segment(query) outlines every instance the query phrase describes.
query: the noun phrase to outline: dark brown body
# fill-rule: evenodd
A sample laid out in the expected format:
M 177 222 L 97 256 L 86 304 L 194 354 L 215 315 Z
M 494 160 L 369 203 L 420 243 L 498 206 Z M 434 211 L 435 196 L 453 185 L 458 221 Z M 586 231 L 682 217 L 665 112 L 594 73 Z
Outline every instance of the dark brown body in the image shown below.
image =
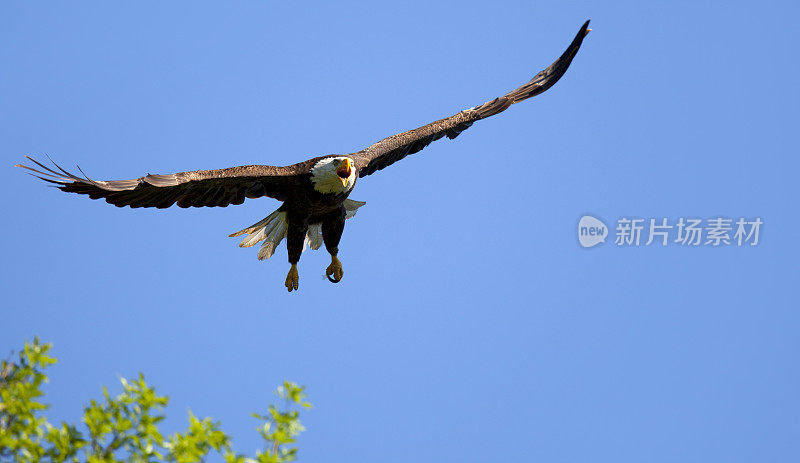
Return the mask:
M 310 225 L 321 223 L 323 240 L 327 251 L 334 256 L 338 255 L 338 246 L 343 232 L 346 212 L 343 204 L 352 190 L 352 187 L 342 194 L 326 194 L 315 191 L 310 174 L 304 174 L 295 177 L 298 185 L 286 199 L 279 210 L 287 213 L 288 228 L 287 233 L 287 241 L 288 259 L 291 264 L 296 264 L 299 260 L 302 253 L 307 232 Z

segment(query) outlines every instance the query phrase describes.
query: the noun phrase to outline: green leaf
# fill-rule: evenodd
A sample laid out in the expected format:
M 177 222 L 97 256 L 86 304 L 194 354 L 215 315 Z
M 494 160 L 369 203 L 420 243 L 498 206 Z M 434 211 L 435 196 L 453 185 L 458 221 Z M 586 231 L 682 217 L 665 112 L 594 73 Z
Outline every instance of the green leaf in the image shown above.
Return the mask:
M 305 429 L 299 419 L 299 409 L 308 409 L 312 405 L 306 401 L 305 388 L 286 380 L 275 392 L 286 404 L 284 410 L 270 404 L 265 414 L 251 414 L 262 423 L 256 428 L 264 441 L 264 448 L 252 458 L 233 452 L 230 437 L 222 431 L 220 423 L 209 417 L 200 419 L 189 410 L 187 431 L 174 433 L 165 439 L 158 426 L 165 418 L 163 412 L 168 403 L 168 397 L 159 395 L 140 372 L 136 379 L 120 378 L 121 392 L 114 396 L 104 386 L 101 400 L 90 400 L 84 409 L 81 428 L 67 422 L 54 427 L 42 414 L 47 408 L 41 386 L 49 380 L 44 370 L 58 360 L 48 355 L 52 345 L 40 343 L 37 338 L 26 344 L 15 362 L 0 361 L 0 461 L 29 462 L 112 462 L 120 460 L 132 462 L 151 462 L 162 461 L 193 462 L 202 461 L 214 451 L 230 463 L 274 462 L 279 463 L 296 460 L 298 449 L 292 445 Z

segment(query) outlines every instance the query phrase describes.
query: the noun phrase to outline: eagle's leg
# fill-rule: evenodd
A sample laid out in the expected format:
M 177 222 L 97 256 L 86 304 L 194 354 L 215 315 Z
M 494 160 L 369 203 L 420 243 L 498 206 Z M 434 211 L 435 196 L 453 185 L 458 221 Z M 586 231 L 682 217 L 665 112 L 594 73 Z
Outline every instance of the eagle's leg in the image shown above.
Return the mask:
M 329 280 L 334 283 L 340 282 L 343 276 L 343 269 L 342 265 L 337 256 L 333 255 L 331 257 L 331 263 L 326 269 L 326 275 Z
M 327 268 L 325 273 L 329 281 L 336 283 L 340 282 L 343 276 L 343 270 L 342 265 L 338 258 L 338 246 L 343 232 L 345 220 L 345 207 L 340 207 L 339 209 L 325 218 L 322 223 L 322 232 L 323 238 L 326 248 L 331 255 L 331 263 Z
M 290 293 L 293 289 L 297 291 L 299 284 L 299 275 L 296 264 L 292 264 L 290 270 L 287 275 L 285 285 Z
M 292 216 L 288 216 L 287 239 L 287 244 L 288 256 L 291 267 L 286 278 L 285 285 L 288 291 L 297 290 L 299 286 L 299 274 L 297 268 L 297 264 L 302 253 L 308 228 L 307 218 Z

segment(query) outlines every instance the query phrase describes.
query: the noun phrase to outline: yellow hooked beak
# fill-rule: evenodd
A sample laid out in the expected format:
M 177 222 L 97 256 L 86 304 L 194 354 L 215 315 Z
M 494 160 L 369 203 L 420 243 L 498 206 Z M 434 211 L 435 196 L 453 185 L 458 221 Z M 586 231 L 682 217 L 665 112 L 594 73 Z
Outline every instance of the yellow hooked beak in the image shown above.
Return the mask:
M 337 170 L 337 174 L 341 181 L 344 187 L 348 187 L 349 179 L 352 173 L 353 164 L 350 158 L 346 158 L 340 165 Z

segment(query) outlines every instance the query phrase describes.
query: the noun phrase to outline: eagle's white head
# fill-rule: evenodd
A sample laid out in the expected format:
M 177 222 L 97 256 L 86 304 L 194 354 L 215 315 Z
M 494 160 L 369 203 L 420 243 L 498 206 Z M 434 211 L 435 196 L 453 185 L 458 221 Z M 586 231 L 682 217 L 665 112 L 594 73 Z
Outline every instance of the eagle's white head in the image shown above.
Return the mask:
M 339 194 L 344 193 L 352 189 L 356 179 L 357 174 L 353 164 L 352 159 L 346 156 L 337 156 L 323 159 L 317 162 L 311 170 L 311 179 L 315 190 L 321 193 L 332 194 Z

